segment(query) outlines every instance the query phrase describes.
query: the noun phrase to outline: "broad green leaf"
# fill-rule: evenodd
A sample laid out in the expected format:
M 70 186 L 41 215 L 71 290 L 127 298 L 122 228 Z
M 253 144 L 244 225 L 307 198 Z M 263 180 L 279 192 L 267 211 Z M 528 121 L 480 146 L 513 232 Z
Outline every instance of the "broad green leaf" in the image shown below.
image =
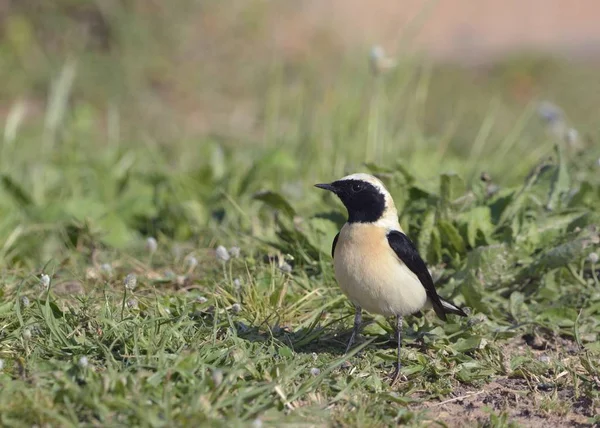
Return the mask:
M 488 245 L 490 243 L 494 228 L 491 218 L 491 212 L 489 207 L 482 206 L 471 209 L 458 216 L 466 229 L 467 241 L 471 247 L 477 247 L 477 237 L 480 232 Z
M 1 181 L 5 190 L 15 201 L 19 205 L 23 208 L 29 207 L 33 204 L 33 200 L 31 196 L 25 191 L 21 185 L 16 182 L 9 176 L 5 174 L 1 174 Z
M 476 276 L 475 272 L 470 272 L 461 278 L 460 283 L 460 290 L 465 300 L 466 305 L 471 308 L 473 308 L 482 313 L 487 313 L 489 309 L 487 305 L 483 301 L 484 288 L 482 283 Z
M 370 335 L 374 336 L 385 335 L 389 333 L 378 323 L 376 322 L 373 323 L 370 323 L 366 326 L 364 327 L 363 331 L 365 335 Z
M 447 199 L 448 201 L 452 201 L 463 195 L 466 191 L 466 186 L 464 181 L 458 174 L 454 173 L 446 173 L 441 175 L 440 182 L 440 197 Z
M 565 234 L 570 224 L 575 220 L 581 217 L 581 213 L 571 213 L 563 214 L 561 213 L 539 218 L 532 219 L 523 226 L 521 236 L 524 240 L 519 243 L 526 245 L 525 238 L 529 241 L 531 253 L 538 248 L 544 248 L 555 243 L 557 238 Z
M 324 218 L 318 217 L 314 217 L 309 220 L 309 224 L 311 225 L 311 230 L 310 239 L 319 250 L 325 254 L 330 254 L 333 240 L 339 230 L 336 224 Z
M 492 245 L 490 246 L 477 248 L 469 252 L 466 265 L 464 269 L 455 274 L 454 279 L 461 285 L 460 289 L 467 299 L 467 290 L 470 295 L 470 300 L 467 302 L 469 306 L 474 306 L 483 311 L 487 311 L 486 305 L 480 306 L 484 290 L 488 291 L 499 287 L 514 280 L 516 274 L 514 264 L 519 255 L 514 252 L 510 252 L 508 245 Z
M 13 309 L 15 305 L 13 302 L 7 302 L 0 304 L 0 315 L 5 315 L 13 311 Z
M 187 218 L 198 226 L 205 224 L 208 218 L 208 213 L 204 205 L 202 205 L 199 201 L 195 200 L 190 200 L 183 202 L 182 206 Z
M 417 403 L 420 401 L 414 398 L 401 395 L 393 395 L 390 393 L 383 393 L 379 395 L 380 399 L 384 400 L 387 402 L 391 402 L 399 404 L 404 407 L 408 408 L 407 406 L 410 404 Z M 424 370 L 424 366 L 420 365 L 410 365 L 412 366 L 402 368 L 402 373 L 407 376 L 420 372 Z
M 504 225 L 507 223 L 513 222 L 520 212 L 524 211 L 527 206 L 527 201 L 532 199 L 529 197 L 537 192 L 538 205 L 541 205 L 549 192 L 551 179 L 552 165 L 548 163 L 544 160 L 534 167 L 530 172 L 523 185 L 509 200 L 502 211 L 497 224 Z M 536 189 L 533 188 L 535 184 Z
M 448 221 L 444 220 L 438 220 L 438 226 L 440 231 L 444 239 L 454 251 L 461 254 L 465 252 L 465 244 L 460 234 L 454 225 Z
M 509 306 L 510 312 L 512 316 L 515 320 L 520 321 L 524 308 L 524 296 L 521 292 L 515 291 L 510 295 Z
M 280 211 L 284 214 L 291 219 L 296 215 L 295 211 L 285 198 L 278 193 L 271 191 L 262 191 L 254 194 L 253 197 L 255 199 L 263 202 L 272 208 Z
M 539 170 L 534 180 L 531 185 L 524 194 L 526 200 L 529 201 L 531 206 L 536 206 L 544 209 L 548 208 L 548 202 L 552 189 L 553 183 L 559 169 L 558 165 L 551 163 L 549 164 L 544 164 Z
M 240 196 L 244 195 L 250 190 L 251 186 L 254 182 L 258 182 L 258 178 L 263 170 L 267 170 L 270 165 L 274 165 L 276 161 L 277 153 L 281 148 L 278 147 L 261 154 L 259 160 L 255 161 L 245 174 L 243 176 L 238 187 L 237 194 Z
M 328 221 L 332 223 L 339 229 L 346 223 L 347 219 L 345 215 L 341 212 L 337 210 L 332 211 L 322 212 L 315 214 L 313 218 L 323 219 Z
M 252 165 L 244 175 L 242 178 L 238 187 L 237 194 L 239 196 L 245 195 L 249 188 L 252 183 L 256 180 L 261 164 L 255 161 Z
M 572 232 L 578 228 L 581 229 L 585 228 L 591 225 L 595 225 L 600 224 L 600 213 L 596 212 L 586 212 L 574 218 L 567 228 L 567 232 Z
M 123 248 L 132 242 L 134 238 L 134 235 L 122 218 L 115 213 L 110 213 L 96 221 L 95 224 L 102 231 L 101 241 L 109 246 L 117 248 Z
M 415 182 L 415 178 L 414 175 L 409 172 L 404 163 L 398 162 L 395 166 L 396 171 L 401 174 L 404 178 L 406 182 L 406 183 L 410 185 Z
M 426 257 L 429 255 L 429 251 L 430 245 L 432 238 L 432 232 L 434 228 L 435 224 L 435 209 L 432 208 L 425 213 L 423 221 L 418 237 L 418 249 L 420 254 Z
M 570 186 L 570 178 L 562 151 L 559 145 L 555 145 L 555 151 L 558 164 L 555 168 L 553 176 L 552 176 L 550 192 L 548 198 L 547 207 L 552 210 L 556 209 L 558 206 L 562 197 L 568 193 Z
M 220 144 L 216 143 L 212 146 L 211 156 L 211 160 L 210 165 L 212 170 L 213 176 L 215 180 L 220 180 L 224 176 L 226 172 L 226 168 L 225 155 L 223 148 Z
M 568 207 L 589 206 L 597 207 L 600 202 L 600 187 L 594 186 L 588 181 L 585 181 L 580 184 L 579 188 L 575 194 L 569 199 Z
M 289 347 L 284 345 L 285 346 L 281 346 L 278 350 L 278 354 L 282 357 L 286 358 L 290 358 L 293 357 L 293 352 Z
M 567 307 L 556 307 L 545 310 L 536 316 L 536 321 L 540 322 L 544 321 L 551 326 L 566 327 L 573 327 L 578 315 L 577 310 Z
M 511 371 L 513 371 L 524 365 L 526 363 L 532 360 L 529 356 L 519 355 L 518 355 L 510 359 L 510 367 Z
M 429 252 L 427 255 L 427 259 L 432 263 L 439 263 L 442 258 L 442 241 L 440 233 L 438 228 L 434 228 L 431 235 L 431 243 L 429 248 Z
M 483 339 L 480 337 L 473 337 L 475 336 L 467 338 L 462 338 L 458 339 L 456 343 L 452 346 L 455 351 L 460 352 L 465 352 L 480 349 L 485 346 L 485 343 L 482 343 Z
M 465 194 L 466 190 L 466 186 L 461 177 L 453 173 L 449 173 L 445 174 L 442 174 L 440 178 L 440 207 L 442 216 L 448 215 L 453 201 Z
M 558 268 L 563 267 L 580 260 L 588 254 L 591 250 L 591 244 L 598 244 L 600 238 L 595 230 L 584 230 L 575 238 L 548 249 L 536 256 L 532 263 L 521 271 L 517 279 L 522 280 L 539 277 L 545 272 Z
M 278 241 L 270 244 L 285 254 L 291 254 L 297 260 L 302 260 L 309 263 L 320 258 L 321 252 L 318 247 L 306 233 L 293 225 L 291 221 L 284 218 L 277 218 L 276 222 L 278 229 L 277 233 Z
M 94 198 L 85 198 L 75 199 L 75 198 L 67 201 L 64 205 L 64 211 L 67 216 L 81 222 L 85 221 L 87 219 L 97 220 L 108 211 L 108 210 L 104 203 Z
M 492 222 L 496 225 L 500 224 L 504 213 L 511 205 L 518 192 L 513 189 L 501 189 L 488 203 L 491 212 Z
M 597 342 L 587 343 L 584 346 L 585 350 L 586 349 L 591 352 L 596 352 L 596 353 L 600 352 L 600 341 L 595 341 Z
M 413 203 L 418 200 L 432 200 L 438 198 L 434 194 L 423 188 L 419 186 L 411 185 L 409 191 L 409 198 Z

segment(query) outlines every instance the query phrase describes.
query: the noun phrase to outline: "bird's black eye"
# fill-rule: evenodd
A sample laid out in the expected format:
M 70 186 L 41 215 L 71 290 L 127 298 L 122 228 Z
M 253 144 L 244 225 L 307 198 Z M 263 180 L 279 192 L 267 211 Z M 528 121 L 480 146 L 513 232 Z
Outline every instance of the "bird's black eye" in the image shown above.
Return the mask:
M 358 182 L 351 184 L 351 188 L 353 192 L 359 192 L 364 189 L 362 183 Z

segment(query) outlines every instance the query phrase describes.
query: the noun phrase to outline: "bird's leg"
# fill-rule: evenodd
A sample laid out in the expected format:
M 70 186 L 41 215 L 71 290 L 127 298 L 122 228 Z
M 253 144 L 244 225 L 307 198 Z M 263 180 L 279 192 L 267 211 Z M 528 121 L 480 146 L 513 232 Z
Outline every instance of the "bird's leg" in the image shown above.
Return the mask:
M 402 315 L 396 315 L 396 329 L 397 351 L 397 362 L 396 367 L 391 377 L 391 385 L 393 386 L 401 376 L 400 374 L 401 368 L 401 345 L 402 331 L 403 319 Z
M 362 321 L 362 308 L 359 306 L 355 306 L 355 313 L 353 330 L 350 338 L 345 351 L 346 355 L 349 351 L 356 338 L 359 333 Z

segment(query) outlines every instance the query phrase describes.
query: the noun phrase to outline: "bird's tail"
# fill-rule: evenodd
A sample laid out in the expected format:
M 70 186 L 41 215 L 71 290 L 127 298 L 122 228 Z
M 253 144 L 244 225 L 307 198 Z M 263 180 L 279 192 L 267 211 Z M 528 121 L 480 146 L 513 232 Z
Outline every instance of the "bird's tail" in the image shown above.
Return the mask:
M 455 314 L 460 316 L 467 317 L 467 314 L 460 308 L 450 302 L 445 300 L 440 297 L 440 299 L 444 313 L 449 314 Z

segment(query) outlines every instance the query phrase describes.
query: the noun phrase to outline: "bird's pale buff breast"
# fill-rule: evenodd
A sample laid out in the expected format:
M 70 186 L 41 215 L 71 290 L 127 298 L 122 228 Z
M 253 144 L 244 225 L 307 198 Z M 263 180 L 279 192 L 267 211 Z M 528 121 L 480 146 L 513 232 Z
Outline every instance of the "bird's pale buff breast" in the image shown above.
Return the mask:
M 354 223 L 344 225 L 339 236 L 334 255 L 334 266 L 336 278 L 342 290 L 349 298 L 355 304 L 370 312 L 387 316 L 411 314 L 423 308 L 427 301 L 426 291 L 414 273 L 408 269 L 404 263 L 400 261 L 387 242 L 386 229 L 370 224 Z

